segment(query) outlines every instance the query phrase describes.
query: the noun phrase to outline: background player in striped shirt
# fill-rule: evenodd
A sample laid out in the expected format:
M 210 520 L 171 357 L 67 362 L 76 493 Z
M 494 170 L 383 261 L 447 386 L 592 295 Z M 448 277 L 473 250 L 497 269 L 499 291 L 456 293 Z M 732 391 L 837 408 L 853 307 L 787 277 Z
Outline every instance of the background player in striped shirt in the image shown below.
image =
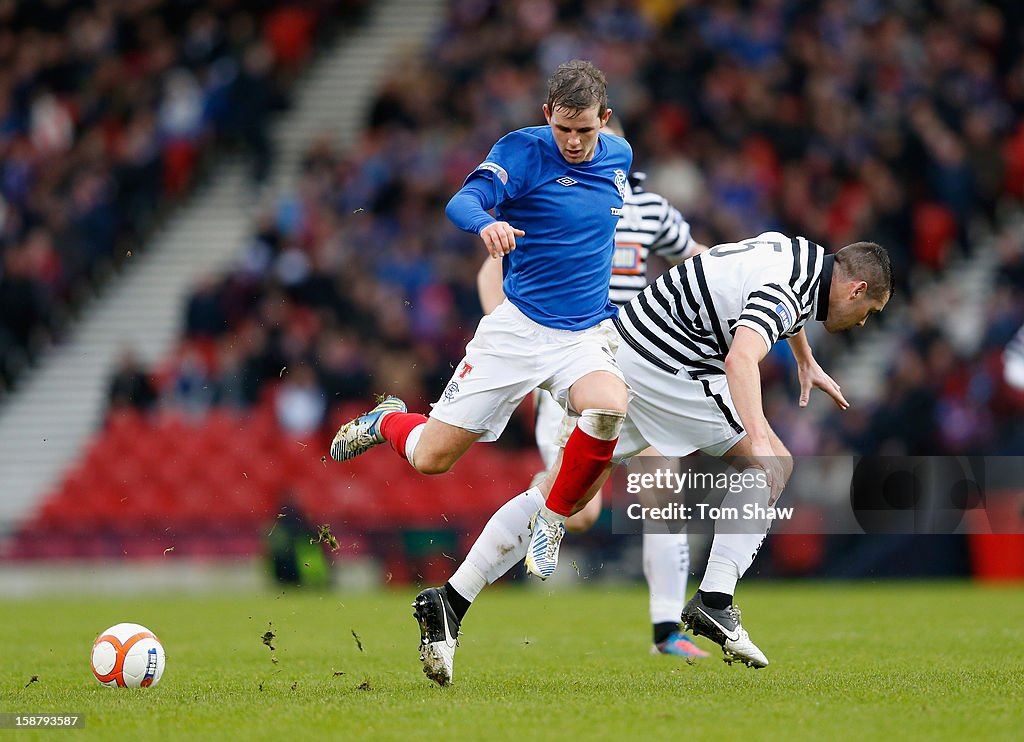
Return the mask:
M 634 393 L 613 458 L 619 464 L 651 447 L 666 456 L 685 456 L 697 450 L 725 459 L 755 485 L 741 492 L 727 494 L 721 506 L 731 507 L 730 499 L 774 505 L 792 470 L 789 451 L 770 427 L 763 413 L 758 365 L 778 339 L 787 338 L 798 364 L 801 407 L 806 406 L 812 387 L 825 391 L 842 410 L 849 406 L 836 382 L 816 363 L 803 328 L 813 318 L 833 333 L 863 326 L 870 315 L 882 311 L 893 291 L 891 264 L 886 250 L 873 242 L 854 243 L 828 256 L 822 247 L 803 238 L 768 232 L 746 241 L 717 246 L 669 270 L 623 307 L 617 326 L 622 338 L 616 357 Z M 772 522 L 767 517 L 746 522 L 743 534 L 717 527 L 702 585 L 683 610 L 683 624 L 721 645 L 729 662 L 736 660 L 753 667 L 765 667 L 769 661 L 748 635 L 731 600 L 738 580 L 750 566 Z M 510 507 L 515 499 L 496 512 L 448 584 L 456 581 L 464 570 L 485 574 L 492 583 L 525 556 L 526 524 Z M 452 657 L 464 611 L 450 615 L 448 645 Z M 473 601 L 480 592 L 462 596 Z
M 620 307 L 646 287 L 649 256 L 655 255 L 674 265 L 707 249 L 704 245 L 693 240 L 689 225 L 680 212 L 661 195 L 643 191 L 643 173 L 633 173 L 630 178 L 621 218 L 616 227 L 616 246 L 610 285 L 610 299 Z M 691 658 L 707 657 L 708 653 L 702 650 L 686 635 L 679 630 L 679 619 L 685 600 L 690 561 L 687 534 L 682 533 L 645 533 L 642 538 L 643 568 L 649 588 L 653 639 L 652 652 Z M 554 467 L 559 449 L 557 442 L 565 411 L 548 392 L 539 389 L 536 395 L 536 441 L 547 471 Z M 501 263 L 486 259 L 478 275 L 478 289 L 484 313 L 489 313 L 503 302 Z M 584 508 L 566 521 L 567 530 L 578 533 L 588 530 L 597 520 L 603 507 L 600 490 Z M 606 127 L 614 133 L 623 136 L 614 116 Z M 539 482 L 547 472 L 541 472 L 534 481 Z

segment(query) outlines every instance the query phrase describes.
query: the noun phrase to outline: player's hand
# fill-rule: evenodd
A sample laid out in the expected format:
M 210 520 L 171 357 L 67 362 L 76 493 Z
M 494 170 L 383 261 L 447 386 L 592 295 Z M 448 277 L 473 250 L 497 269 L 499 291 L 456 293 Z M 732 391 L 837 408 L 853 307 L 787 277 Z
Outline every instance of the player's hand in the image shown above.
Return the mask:
M 506 255 L 516 248 L 516 237 L 522 237 L 526 234 L 523 230 L 515 228 L 503 221 L 498 221 L 490 224 L 480 230 L 479 235 L 492 258 L 500 258 Z
M 765 473 L 770 492 L 767 506 L 772 506 L 779 498 L 785 484 L 785 473 L 782 460 L 775 454 L 770 445 L 759 447 L 755 445 L 752 449 L 750 466 L 761 468 Z
M 798 374 L 800 385 L 800 392 L 799 405 L 802 409 L 808 405 L 811 388 L 818 388 L 830 397 L 840 409 L 845 410 L 849 408 L 850 404 L 844 396 L 838 383 L 825 372 L 815 360 L 807 364 L 798 366 Z

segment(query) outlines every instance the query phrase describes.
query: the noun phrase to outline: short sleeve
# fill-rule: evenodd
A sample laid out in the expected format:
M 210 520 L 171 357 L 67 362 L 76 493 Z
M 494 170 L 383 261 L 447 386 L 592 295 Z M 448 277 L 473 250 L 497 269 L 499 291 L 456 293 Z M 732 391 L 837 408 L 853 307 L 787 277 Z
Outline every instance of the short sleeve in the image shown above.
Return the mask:
M 751 292 L 740 316 L 735 326 L 745 326 L 759 333 L 769 349 L 783 336 L 795 327 L 800 315 L 798 303 L 792 291 L 787 287 L 773 283 L 762 286 Z

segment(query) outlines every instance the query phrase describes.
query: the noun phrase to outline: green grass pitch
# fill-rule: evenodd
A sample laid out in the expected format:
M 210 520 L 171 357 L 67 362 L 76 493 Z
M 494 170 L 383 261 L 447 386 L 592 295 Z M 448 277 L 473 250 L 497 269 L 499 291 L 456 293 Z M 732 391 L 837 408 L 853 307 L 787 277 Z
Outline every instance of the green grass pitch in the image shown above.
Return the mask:
M 645 591 L 641 587 L 564 590 L 495 588 L 485 592 L 466 620 L 452 688 L 437 688 L 423 677 L 417 657 L 418 632 L 409 607 L 415 588 L 366 595 L 279 593 L 242 597 L 24 600 L 0 602 L 0 711 L 21 713 L 72 712 L 86 716 L 86 729 L 46 733 L 98 739 L 504 739 L 514 740 L 673 739 L 1019 739 L 1024 725 L 1024 591 L 1020 587 L 986 588 L 964 583 L 807 583 L 746 584 L 740 594 L 745 626 L 773 663 L 761 671 L 723 664 L 718 648 L 700 639 L 715 657 L 690 666 L 672 657 L 650 657 Z M 162 638 L 168 663 L 159 686 L 146 690 L 112 690 L 97 685 L 89 669 L 90 645 L 98 632 L 119 621 L 141 622 Z M 276 635 L 273 652 L 260 639 L 269 628 Z M 8 732 L 29 740 L 34 732 Z

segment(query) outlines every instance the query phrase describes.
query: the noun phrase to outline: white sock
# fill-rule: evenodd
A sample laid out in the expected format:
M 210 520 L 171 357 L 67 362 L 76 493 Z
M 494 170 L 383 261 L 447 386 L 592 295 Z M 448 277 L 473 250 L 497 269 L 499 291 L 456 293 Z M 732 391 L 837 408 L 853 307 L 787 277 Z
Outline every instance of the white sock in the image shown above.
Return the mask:
M 678 622 L 686 599 L 686 588 L 689 569 L 689 550 L 686 532 L 677 534 L 669 533 L 643 534 L 643 570 L 648 583 L 650 598 L 650 614 L 652 624 Z
M 458 594 L 472 602 L 488 583 L 486 578 L 470 561 L 464 561 L 448 581 Z
M 544 503 L 544 498 L 539 489 L 534 487 L 514 497 L 494 513 L 473 545 L 465 560 L 449 581 L 460 595 L 472 602 L 487 584 L 494 582 L 525 557 L 530 539 L 529 520 Z
M 423 423 L 413 428 L 406 441 L 405 451 L 406 459 L 414 469 L 416 468 L 414 458 L 415 449 L 427 424 Z
M 709 556 L 704 575 L 699 588 L 702 592 L 714 592 L 734 595 L 739 576 L 737 565 L 731 557 L 726 557 L 715 553 L 716 546 L 720 546 L 720 536 L 716 535 L 713 542 L 712 552 Z
M 738 581 L 751 565 L 771 526 L 771 518 L 743 520 L 739 523 L 730 522 L 723 524 L 721 530 L 717 524 L 705 574 L 700 586 L 700 591 L 724 593 L 733 596 Z M 762 487 L 728 494 L 723 498 L 722 507 L 735 507 L 742 513 L 744 504 L 756 502 L 766 509 L 770 493 L 769 487 Z M 756 475 L 761 469 L 751 468 L 743 471 L 744 478 L 748 473 Z M 721 531 L 735 531 L 741 528 L 747 533 L 729 533 Z

